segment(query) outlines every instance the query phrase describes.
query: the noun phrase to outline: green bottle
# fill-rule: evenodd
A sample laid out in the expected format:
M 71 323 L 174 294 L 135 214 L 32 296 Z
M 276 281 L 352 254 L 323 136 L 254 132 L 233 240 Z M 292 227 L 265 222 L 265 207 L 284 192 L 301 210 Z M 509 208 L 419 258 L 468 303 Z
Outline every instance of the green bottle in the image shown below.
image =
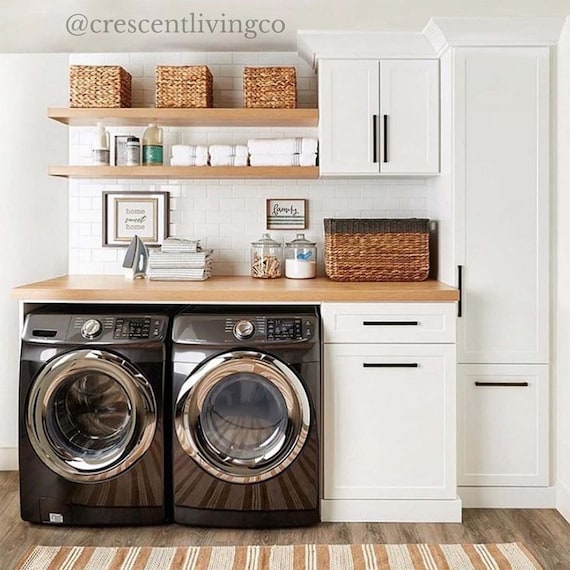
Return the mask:
M 142 166 L 159 165 L 163 165 L 163 133 L 162 129 L 152 122 L 144 131 L 142 145 Z

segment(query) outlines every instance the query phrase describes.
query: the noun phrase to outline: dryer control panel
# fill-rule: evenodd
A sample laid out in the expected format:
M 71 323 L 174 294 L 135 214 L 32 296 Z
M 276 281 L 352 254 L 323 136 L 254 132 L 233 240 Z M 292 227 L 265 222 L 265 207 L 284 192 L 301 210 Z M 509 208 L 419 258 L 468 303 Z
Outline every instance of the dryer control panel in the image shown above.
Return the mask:
M 216 345 L 254 345 L 258 346 L 284 344 L 299 344 L 318 341 L 318 316 L 309 314 L 305 315 L 298 313 L 261 315 L 240 313 L 233 315 L 223 315 L 196 313 L 190 313 L 176 317 L 173 329 L 173 340 L 178 343 L 185 344 Z

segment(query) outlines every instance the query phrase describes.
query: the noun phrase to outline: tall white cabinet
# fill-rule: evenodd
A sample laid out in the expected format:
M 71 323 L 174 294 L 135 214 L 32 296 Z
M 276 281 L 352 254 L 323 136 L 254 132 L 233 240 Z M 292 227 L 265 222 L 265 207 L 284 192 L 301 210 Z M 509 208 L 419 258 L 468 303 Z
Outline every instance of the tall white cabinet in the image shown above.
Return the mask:
M 432 59 L 396 59 L 384 60 L 354 59 L 323 59 L 319 64 L 320 159 L 320 175 L 369 175 L 434 174 L 439 171 L 439 61 Z
M 457 328 L 458 336 L 458 484 L 471 486 L 544 486 L 548 483 L 549 212 L 549 49 L 538 47 L 479 47 L 454 49 L 454 177 L 456 208 L 456 253 L 461 291 L 460 311 Z

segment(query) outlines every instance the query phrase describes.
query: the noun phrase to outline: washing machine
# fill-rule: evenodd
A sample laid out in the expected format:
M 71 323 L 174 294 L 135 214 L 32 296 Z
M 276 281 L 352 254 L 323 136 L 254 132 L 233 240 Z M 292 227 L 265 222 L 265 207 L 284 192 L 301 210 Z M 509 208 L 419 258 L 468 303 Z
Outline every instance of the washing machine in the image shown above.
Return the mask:
M 314 524 L 320 520 L 319 498 L 320 458 L 319 445 L 321 382 L 319 315 L 316 307 L 248 307 L 196 307 L 174 318 L 172 337 L 173 385 L 172 490 L 175 522 L 192 525 L 226 527 L 288 527 Z
M 134 525 L 163 523 L 166 517 L 164 464 L 165 450 L 163 410 L 167 364 L 168 315 L 124 312 L 113 313 L 73 311 L 68 307 L 66 312 L 38 312 L 27 315 L 23 329 L 21 351 L 19 409 L 19 461 L 21 517 L 28 522 L 70 525 Z

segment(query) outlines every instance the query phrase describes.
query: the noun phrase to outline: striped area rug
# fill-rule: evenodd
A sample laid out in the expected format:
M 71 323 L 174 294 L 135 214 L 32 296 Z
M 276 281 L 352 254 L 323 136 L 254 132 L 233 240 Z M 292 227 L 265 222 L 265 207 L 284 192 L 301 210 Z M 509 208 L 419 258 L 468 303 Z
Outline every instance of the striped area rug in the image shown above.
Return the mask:
M 37 546 L 29 550 L 15 570 L 441 570 L 534 570 L 542 568 L 523 545 L 518 543 L 506 544 L 432 545 L 423 544 L 393 545 L 370 544 L 352 545 L 237 546 L 195 547 L 60 547 Z

